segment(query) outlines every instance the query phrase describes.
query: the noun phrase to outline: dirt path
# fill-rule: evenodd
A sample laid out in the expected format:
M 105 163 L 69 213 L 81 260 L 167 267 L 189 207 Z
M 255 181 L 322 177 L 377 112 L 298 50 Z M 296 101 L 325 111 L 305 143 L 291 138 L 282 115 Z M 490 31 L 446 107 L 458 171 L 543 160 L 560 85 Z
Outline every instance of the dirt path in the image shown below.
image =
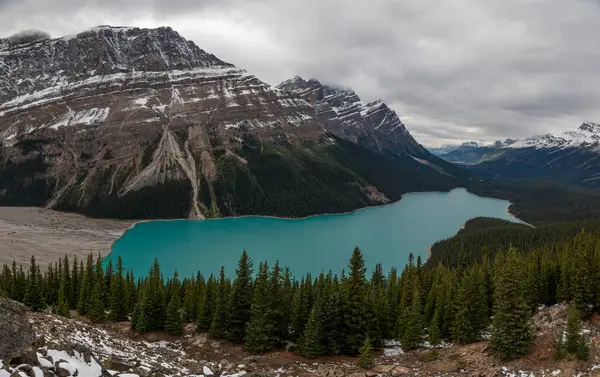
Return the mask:
M 48 263 L 56 261 L 59 256 L 69 255 L 86 256 L 91 252 L 106 255 L 110 250 L 112 243 L 122 236 L 125 230 L 133 225 L 133 221 L 108 220 L 104 219 L 93 219 L 77 214 L 59 212 L 36 207 L 0 207 L 0 264 L 12 263 L 13 259 L 20 263 L 29 263 L 31 256 L 35 254 L 36 260 L 44 268 Z

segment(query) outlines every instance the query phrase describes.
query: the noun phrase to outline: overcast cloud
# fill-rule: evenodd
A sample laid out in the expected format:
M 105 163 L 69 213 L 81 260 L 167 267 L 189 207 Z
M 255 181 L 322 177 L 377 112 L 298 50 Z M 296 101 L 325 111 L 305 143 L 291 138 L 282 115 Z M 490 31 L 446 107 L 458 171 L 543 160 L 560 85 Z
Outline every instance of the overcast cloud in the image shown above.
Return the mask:
M 249 71 L 272 85 L 298 74 L 306 78 L 314 77 L 324 82 L 351 87 L 365 100 L 381 98 L 396 110 L 413 135 L 426 145 L 473 140 L 485 141 L 572 129 L 584 121 L 600 121 L 600 0 L 243 0 L 0 0 L 0 37 L 31 28 L 43 30 L 55 37 L 72 34 L 100 24 L 152 27 L 169 25 L 202 48 Z

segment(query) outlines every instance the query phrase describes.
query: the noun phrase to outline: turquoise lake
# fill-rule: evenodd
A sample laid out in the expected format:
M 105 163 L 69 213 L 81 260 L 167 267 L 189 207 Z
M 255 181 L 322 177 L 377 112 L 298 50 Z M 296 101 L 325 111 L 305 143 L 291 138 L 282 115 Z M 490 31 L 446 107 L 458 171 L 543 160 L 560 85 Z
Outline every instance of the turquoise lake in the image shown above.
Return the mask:
M 136 276 L 145 275 L 156 257 L 160 262 L 163 273 L 169 277 L 176 269 L 180 277 L 189 276 L 199 270 L 205 277 L 212 273 L 217 274 L 221 265 L 225 266 L 226 274 L 233 277 L 241 252 L 246 249 L 255 264 L 256 271 L 259 261 L 267 260 L 271 266 L 278 259 L 282 267 L 288 267 L 297 275 L 331 270 L 338 273 L 348 265 L 348 261 L 355 246 L 360 247 L 364 254 L 369 271 L 378 263 L 382 264 L 386 272 L 395 265 L 400 271 L 407 262 L 410 253 L 426 259 L 428 247 L 437 241 L 447 238 L 456 233 L 467 220 L 480 216 L 493 217 L 520 222 L 507 211 L 510 202 L 480 197 L 459 188 L 448 192 L 424 192 L 407 194 L 398 202 L 380 207 L 370 208 L 346 214 L 332 215 L 320 215 L 302 219 L 285 219 L 262 217 L 229 218 L 205 220 L 154 221 L 139 223 L 129 230 L 113 245 L 112 252 L 108 257 L 115 262 L 118 255 L 122 256 L 126 268 L 132 268 Z

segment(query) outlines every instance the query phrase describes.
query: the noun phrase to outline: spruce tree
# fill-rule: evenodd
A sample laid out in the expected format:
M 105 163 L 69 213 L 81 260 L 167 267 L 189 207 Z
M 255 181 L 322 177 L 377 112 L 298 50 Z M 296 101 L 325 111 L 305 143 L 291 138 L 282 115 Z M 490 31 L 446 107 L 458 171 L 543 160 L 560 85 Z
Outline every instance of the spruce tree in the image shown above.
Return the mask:
M 312 290 L 311 275 L 309 273 L 305 280 L 303 277 L 295 289 L 292 302 L 291 323 L 291 339 L 296 341 L 300 339 L 306 327 L 311 309 L 311 300 Z
M 123 274 L 123 268 L 122 257 L 119 255 L 115 271 L 112 277 L 112 282 L 110 286 L 110 318 L 116 321 L 123 321 L 127 319 L 126 298 L 126 283 Z
M 85 269 L 80 269 L 81 273 L 83 274 L 83 278 L 81 280 L 81 286 L 79 290 L 79 294 L 77 306 L 77 310 L 80 315 L 86 315 L 88 310 L 88 304 L 92 291 L 94 287 L 94 270 L 93 255 L 89 253 L 86 264 Z
M 565 346 L 566 350 L 570 353 L 576 353 L 578 347 L 583 338 L 581 334 L 581 317 L 578 310 L 576 305 L 571 304 L 568 311 L 567 322 L 566 335 Z
M 205 288 L 200 305 L 198 306 L 199 310 L 197 317 L 197 330 L 203 332 L 209 331 L 211 325 L 214 314 L 216 302 L 215 282 L 213 275 L 210 275 Z
M 227 327 L 227 338 L 234 342 L 240 343 L 244 341 L 246 327 L 250 321 L 252 297 L 252 283 L 253 263 L 244 249 L 236 270 L 236 278 L 233 285 L 233 290 L 230 305 Z
M 503 264 L 496 268 L 496 280 L 494 296 L 494 313 L 492 325 L 491 342 L 498 356 L 503 359 L 515 359 L 529 352 L 532 345 L 532 329 L 530 323 L 531 312 L 525 300 L 522 285 L 524 277 L 522 265 L 516 250 L 511 246 Z
M 342 351 L 345 331 L 344 327 L 343 310 L 343 294 L 336 275 L 333 280 L 330 290 L 324 297 L 323 304 L 323 320 L 321 324 L 322 326 L 322 341 L 326 354 L 337 355 Z
M 432 346 L 436 346 L 440 344 L 441 342 L 441 337 L 439 325 L 439 312 L 436 310 L 433 316 L 428 329 L 428 341 Z
M 268 264 L 265 262 L 260 264 L 259 269 L 259 274 L 255 282 L 251 310 L 251 319 L 246 332 L 244 347 L 246 351 L 254 353 L 263 353 L 274 349 L 273 335 L 276 327 L 271 321 L 271 308 L 268 296 L 269 289 L 268 274 Z
M 103 293 L 104 289 L 104 282 L 101 280 L 96 281 L 89 300 L 88 312 L 87 315 L 91 322 L 97 323 L 103 320 L 105 316 L 104 309 Z
M 423 339 L 423 329 L 419 289 L 414 289 L 412 301 L 410 309 L 407 309 L 406 324 L 404 335 L 401 339 L 401 344 L 404 351 L 418 348 L 421 344 Z
M 322 326 L 324 325 L 323 321 L 323 303 L 319 300 L 313 307 L 304 333 L 301 338 L 299 346 L 299 350 L 302 355 L 309 357 L 314 357 L 322 355 L 325 353 L 325 348 L 322 342 Z
M 364 340 L 368 334 L 366 313 L 367 299 L 365 276 L 366 269 L 364 259 L 362 253 L 358 247 L 356 247 L 350 260 L 349 267 L 350 271 L 347 283 L 345 316 L 347 333 L 345 345 L 347 354 L 357 354 Z
M 226 295 L 227 291 L 225 276 L 224 272 L 224 268 L 225 267 L 221 266 L 217 294 L 215 304 L 215 309 L 209 331 L 210 337 L 217 339 L 223 339 L 225 336 L 227 316 L 227 305 L 228 299 Z
M 27 288 L 25 293 L 24 302 L 28 307 L 35 311 L 39 311 L 45 308 L 44 299 L 42 293 L 41 281 L 41 277 L 37 268 L 34 255 L 33 257 L 32 255 L 28 279 L 28 283 Z
M 70 314 L 68 300 L 68 287 L 69 285 L 67 277 L 64 273 L 61 278 L 57 301 L 56 310 L 57 314 L 66 317 L 70 317 Z
M 359 359 L 357 363 L 360 368 L 367 369 L 371 369 L 374 365 L 374 361 L 372 353 L 372 347 L 371 342 L 369 338 L 365 338 L 359 350 Z
M 177 336 L 183 334 L 184 325 L 182 317 L 179 290 L 180 290 L 177 272 L 175 272 L 172 282 L 173 282 L 174 289 L 171 293 L 171 297 L 167 308 L 165 324 L 165 329 L 168 334 L 173 336 Z
M 79 270 L 79 266 L 77 256 L 74 256 L 71 273 L 71 277 L 68 289 L 68 297 L 69 307 L 76 310 L 78 301 L 78 290 L 80 285 L 79 274 L 80 274 Z

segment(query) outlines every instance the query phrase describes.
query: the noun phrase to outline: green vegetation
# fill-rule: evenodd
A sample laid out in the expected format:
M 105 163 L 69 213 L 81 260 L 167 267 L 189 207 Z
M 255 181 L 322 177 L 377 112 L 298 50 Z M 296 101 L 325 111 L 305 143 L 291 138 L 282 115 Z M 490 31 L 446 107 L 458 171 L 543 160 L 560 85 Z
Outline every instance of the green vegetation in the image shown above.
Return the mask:
M 105 309 L 113 320 L 130 318 L 132 328 L 140 332 L 165 331 L 172 335 L 181 334 L 185 323 L 195 322 L 199 331 L 206 331 L 215 339 L 230 339 L 241 344 L 250 352 L 262 353 L 281 348 L 288 342 L 295 343 L 297 352 L 310 357 L 341 354 L 360 355 L 362 365 L 368 366 L 371 351 L 382 347 L 384 339 L 399 339 L 405 350 L 419 348 L 426 339 L 434 346 L 442 342 L 471 343 L 490 333 L 492 346 L 499 357 L 505 359 L 516 358 L 530 351 L 532 339 L 531 317 L 539 305 L 551 305 L 562 301 L 571 303 L 565 341 L 561 333 L 556 343 L 556 358 L 567 352 L 583 359 L 587 358 L 589 343 L 581 334 L 580 318 L 600 308 L 600 285 L 595 283 L 600 266 L 600 238 L 591 232 L 581 231 L 569 239 L 570 225 L 550 243 L 523 243 L 533 248 L 520 251 L 514 246 L 499 250 L 494 255 L 459 252 L 451 263 L 423 264 L 411 256 L 401 275 L 393 268 L 386 277 L 378 265 L 368 279 L 361 249 L 354 248 L 346 274 L 322 273 L 317 277 L 307 275 L 297 280 L 277 263 L 270 267 L 265 261 L 259 264 L 257 276 L 252 274 L 252 261 L 244 251 L 240 259 L 233 283 L 227 278 L 222 267 L 218 279 L 211 275 L 207 280 L 200 274 L 180 280 L 177 274 L 165 281 L 156 260 L 146 277 L 135 282 L 131 271 L 123 272 L 122 260 L 103 269 L 99 259 L 95 264 L 91 255 L 85 264 L 62 259 L 41 273 L 33 258 L 28 273 L 14 264 L 3 266 L 0 273 L 0 294 L 26 303 L 35 310 L 51 309 L 67 316 L 69 310 L 77 309 L 94 322 L 105 321 Z M 480 230 L 485 230 L 498 223 L 484 220 Z M 76 281 L 74 292 L 66 288 Z
M 570 222 L 597 221 L 600 217 L 600 191 L 594 189 L 575 186 L 570 186 L 545 180 L 526 179 L 520 180 L 498 179 L 484 179 L 474 176 L 463 184 L 469 191 L 481 196 L 503 199 L 511 202 L 510 211 L 519 218 L 535 226 L 560 222 Z
M 485 218 L 476 218 L 468 221 L 463 228 L 455 236 L 435 243 L 431 248 L 431 256 L 427 263 L 432 266 L 442 263 L 447 266 L 457 264 L 459 253 L 464 253 L 467 260 L 477 260 L 481 262 L 485 257 L 493 259 L 495 254 L 499 251 L 508 249 L 511 245 L 520 250 L 529 251 L 541 248 L 559 248 L 567 242 L 571 240 L 583 229 L 594 235 L 600 235 L 600 221 L 561 223 L 537 226 L 536 228 L 499 219 Z

